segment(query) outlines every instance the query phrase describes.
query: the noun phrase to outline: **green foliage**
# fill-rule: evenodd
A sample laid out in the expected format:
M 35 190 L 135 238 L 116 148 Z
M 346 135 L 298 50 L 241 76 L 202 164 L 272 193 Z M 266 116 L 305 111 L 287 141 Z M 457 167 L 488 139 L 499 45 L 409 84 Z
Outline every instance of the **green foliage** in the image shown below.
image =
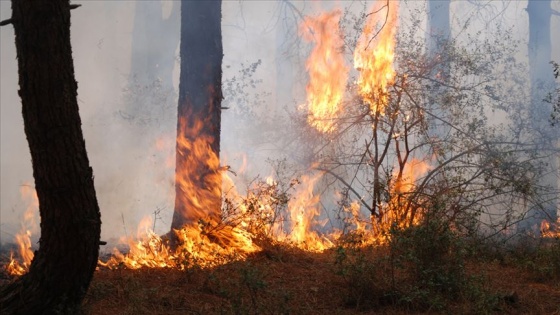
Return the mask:
M 348 286 L 347 304 L 360 309 L 371 308 L 375 306 L 394 305 L 413 311 L 451 311 L 458 302 L 467 301 L 470 306 L 469 312 L 480 314 L 489 313 L 498 308 L 501 300 L 497 294 L 492 293 L 485 286 L 484 275 L 471 276 L 467 272 L 466 263 L 472 252 L 465 236 L 457 233 L 441 214 L 436 216 L 434 210 L 418 225 L 405 228 L 394 226 L 390 229 L 390 240 L 386 247 L 360 248 L 352 237 L 346 237 L 336 250 L 335 269 L 337 274 L 344 278 Z
M 405 270 L 414 281 L 417 291 L 424 292 L 428 295 L 444 295 L 451 298 L 457 298 L 466 281 L 464 262 L 465 254 L 462 242 L 455 233 L 451 231 L 450 227 L 441 221 L 431 220 L 418 225 L 402 230 L 396 228 L 391 231 L 392 236 L 390 247 L 394 267 Z
M 366 258 L 365 250 L 357 247 L 342 245 L 336 248 L 335 257 L 335 273 L 343 277 L 348 286 L 348 294 L 346 298 L 346 304 L 357 309 L 368 309 L 379 304 L 383 294 L 381 284 L 382 280 L 378 273 L 378 269 L 380 266 L 376 261 Z
M 544 238 L 538 242 L 524 243 L 519 243 L 510 251 L 509 256 L 510 262 L 523 268 L 531 273 L 536 280 L 541 281 L 548 281 L 560 279 L 560 238 L 556 237 L 557 238 Z

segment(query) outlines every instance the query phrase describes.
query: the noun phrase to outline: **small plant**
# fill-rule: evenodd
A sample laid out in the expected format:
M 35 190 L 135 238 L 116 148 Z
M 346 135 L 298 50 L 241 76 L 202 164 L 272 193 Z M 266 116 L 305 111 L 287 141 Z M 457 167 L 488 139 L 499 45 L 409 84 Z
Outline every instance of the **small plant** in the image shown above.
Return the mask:
M 436 215 L 438 210 L 431 209 L 419 225 L 403 229 L 395 228 L 391 230 L 390 252 L 391 272 L 394 277 L 392 281 L 395 290 L 401 293 L 398 303 L 416 310 L 435 310 L 440 311 L 449 310 L 453 301 L 468 300 L 471 307 L 470 311 L 480 314 L 488 313 L 497 308 L 500 301 L 497 295 L 492 293 L 483 285 L 484 279 L 483 275 L 469 276 L 465 265 L 469 255 L 466 237 L 455 230 L 442 214 Z
M 347 243 L 336 248 L 335 261 L 336 273 L 344 278 L 348 286 L 348 295 L 346 299 L 346 305 L 355 307 L 357 309 L 367 309 L 377 304 L 379 295 L 375 295 L 379 290 L 380 283 L 377 275 L 377 267 L 374 261 L 367 258 L 365 254 L 365 250 L 358 247 L 346 246 L 352 243 Z
M 511 253 L 514 263 L 521 266 L 533 274 L 537 281 L 543 281 L 554 280 L 560 278 L 560 238 L 542 238 L 540 243 L 530 245 L 532 246 L 524 245 L 525 246 L 518 245 Z

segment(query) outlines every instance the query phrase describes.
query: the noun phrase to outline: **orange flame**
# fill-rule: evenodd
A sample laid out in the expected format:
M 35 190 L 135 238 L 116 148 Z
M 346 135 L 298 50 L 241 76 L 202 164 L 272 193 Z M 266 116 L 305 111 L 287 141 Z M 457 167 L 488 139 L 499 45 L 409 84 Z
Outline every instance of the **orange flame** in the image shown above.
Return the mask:
M 296 191 L 293 197 L 288 204 L 288 208 L 291 225 L 291 229 L 288 234 L 279 239 L 290 242 L 298 247 L 309 251 L 320 252 L 333 246 L 332 241 L 327 237 L 320 236 L 313 228 L 320 223 L 315 220 L 320 214 L 318 207 L 319 203 L 319 195 L 314 195 L 314 189 L 317 182 L 323 175 L 319 173 L 312 175 L 306 175 L 302 176 L 300 184 L 296 187 Z
M 136 238 L 122 239 L 121 243 L 129 246 L 129 252 L 125 255 L 117 249 L 113 249 L 113 256 L 106 262 L 100 261 L 99 265 L 111 268 L 115 268 L 122 264 L 128 268 L 135 269 L 143 267 L 161 268 L 170 267 L 182 269 L 194 265 L 204 267 L 216 265 L 225 259 L 239 259 L 259 249 L 253 242 L 249 234 L 236 226 L 227 224 L 222 221 L 220 212 L 222 203 L 222 178 L 229 191 L 233 186 L 233 181 L 222 174 L 226 167 L 221 167 L 218 156 L 212 149 L 214 139 L 203 134 L 204 125 L 202 121 L 196 121 L 192 127 L 187 126 L 186 121 L 181 121 L 181 131 L 177 137 L 177 153 L 182 155 L 182 165 L 176 169 L 175 184 L 178 190 L 177 201 L 182 216 L 186 218 L 187 224 L 180 229 L 173 231 L 178 239 L 176 250 L 171 250 L 166 237 L 160 237 L 150 227 L 152 223 L 150 217 L 146 218 L 141 222 Z
M 229 226 L 223 226 L 211 231 L 205 231 L 203 226 L 188 225 L 176 232 L 179 238 L 180 245 L 174 252 L 170 248 L 166 239 L 159 236 L 150 228 L 152 222 L 150 217 L 145 217 L 139 225 L 137 237 L 121 240 L 121 243 L 128 244 L 129 250 L 127 254 L 123 254 L 117 248 L 113 249 L 113 255 L 107 262 L 99 261 L 99 265 L 113 269 L 121 265 L 130 269 L 138 269 L 143 267 L 154 268 L 174 268 L 183 269 L 194 266 L 207 267 L 218 265 L 227 261 L 244 258 L 248 254 L 259 249 L 252 241 L 250 237 L 240 229 Z
M 182 193 L 178 194 L 177 198 L 183 211 L 182 215 L 190 221 L 195 222 L 202 219 L 208 222 L 217 223 L 219 220 L 219 215 L 221 195 L 222 178 L 219 158 L 216 153 L 211 148 L 214 141 L 213 137 L 203 135 L 202 132 L 205 124 L 201 121 L 196 121 L 192 127 L 188 127 L 184 119 L 181 123 L 181 131 L 177 137 L 177 154 L 183 155 L 184 163 L 181 167 L 177 166 L 175 183 Z
M 306 17 L 300 28 L 303 38 L 309 42 L 314 42 L 315 45 L 306 63 L 306 68 L 309 74 L 309 82 L 306 88 L 308 109 L 308 123 L 322 133 L 329 133 L 335 130 L 336 126 L 335 120 L 341 110 L 341 103 L 347 80 L 349 69 L 345 62 L 342 48 L 344 44 L 339 27 L 340 9 L 329 13 L 324 13 L 315 18 Z
M 247 196 L 240 196 L 232 179 L 222 172 L 227 168 L 220 166 L 219 158 L 211 149 L 214 140 L 201 134 L 203 123 L 198 121 L 192 128 L 184 128 L 177 140 L 178 154 L 185 154 L 186 166 L 176 174 L 176 184 L 183 193 L 181 202 L 191 223 L 176 232 L 181 246 L 174 252 L 170 250 L 166 240 L 149 229 L 150 221 L 144 222 L 136 239 L 123 240 L 130 248 L 127 255 L 115 250 L 112 259 L 99 265 L 114 268 L 121 264 L 129 268 L 152 267 L 171 267 L 183 269 L 195 265 L 203 267 L 217 265 L 233 259 L 243 259 L 250 253 L 261 249 L 251 241 L 261 235 L 269 236 L 276 240 L 310 251 L 320 252 L 333 247 L 335 241 L 343 232 L 336 230 L 327 235 L 321 235 L 315 230 L 325 222 L 320 222 L 319 196 L 313 192 L 322 174 L 304 175 L 294 189 L 292 197 L 287 201 L 287 208 L 278 213 L 276 206 L 282 198 L 276 191 L 278 185 L 273 177 L 268 177 L 262 185 L 247 192 Z M 305 39 L 316 44 L 306 64 L 310 79 L 307 89 L 307 101 L 309 112 L 308 123 L 320 132 L 329 133 L 337 129 L 335 120 L 339 114 L 348 72 L 341 49 L 343 45 L 339 28 L 340 11 L 334 11 L 315 18 L 306 18 L 301 28 Z M 387 89 L 394 79 L 393 60 L 397 5 L 391 4 L 386 24 L 370 46 L 377 20 L 371 15 L 354 54 L 355 67 L 362 73 L 358 82 L 360 94 L 369 105 L 372 112 L 382 113 L 387 101 Z M 414 183 L 420 175 L 427 171 L 428 164 L 413 160 L 397 177 L 392 186 L 391 200 L 385 205 L 384 216 L 379 220 L 362 220 L 359 204 L 356 200 L 343 210 L 348 214 L 347 223 L 365 238 L 361 244 L 371 244 L 385 241 L 386 231 L 396 222 L 413 221 L 418 220 L 404 210 L 403 202 L 406 194 L 414 189 Z M 221 190 L 217 187 L 222 187 L 226 195 L 223 208 L 215 207 L 215 200 L 221 200 Z M 227 211 L 233 217 L 227 222 L 222 221 L 219 210 Z M 200 189 L 201 185 L 209 189 Z
M 360 76 L 357 81 L 358 89 L 360 95 L 369 106 L 372 113 L 380 112 L 382 115 L 388 102 L 387 93 L 388 86 L 394 83 L 395 73 L 393 66 L 396 28 L 397 24 L 398 2 L 394 1 L 384 2 L 378 1 L 374 7 L 354 51 L 354 67 L 360 72 Z
M 404 228 L 418 224 L 422 218 L 422 211 L 414 210 L 408 203 L 410 199 L 408 195 L 416 189 L 416 183 L 420 177 L 427 173 L 430 169 L 429 163 L 415 159 L 411 159 L 405 166 L 401 173 L 395 174 L 395 180 L 391 188 L 390 200 L 381 211 L 382 215 L 378 220 L 374 220 L 374 229 L 381 239 L 384 242 L 390 228 L 396 226 L 400 228 Z
M 546 220 L 542 220 L 540 228 L 541 232 L 541 237 L 546 238 L 560 238 L 560 218 L 555 222 L 550 222 Z
M 6 267 L 8 273 L 12 275 L 22 275 L 28 272 L 32 260 L 34 256 L 34 253 L 31 248 L 31 237 L 32 233 L 37 232 L 37 226 L 36 217 L 38 212 L 39 204 L 37 194 L 34 188 L 29 184 L 23 184 L 20 189 L 21 198 L 29 203 L 23 216 L 22 225 L 20 231 L 15 236 L 15 241 L 18 247 L 17 255 L 11 252 L 10 257 L 10 261 Z

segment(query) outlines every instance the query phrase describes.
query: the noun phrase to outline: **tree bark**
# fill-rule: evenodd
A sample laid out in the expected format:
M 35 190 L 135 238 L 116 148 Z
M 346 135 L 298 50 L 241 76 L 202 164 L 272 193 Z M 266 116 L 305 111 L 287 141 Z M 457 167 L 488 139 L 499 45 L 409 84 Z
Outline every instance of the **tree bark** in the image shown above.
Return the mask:
M 553 91 L 555 86 L 551 61 L 551 17 L 553 13 L 550 0 L 529 0 L 527 8 L 529 19 L 529 35 L 528 50 L 531 85 L 531 94 L 530 111 L 533 129 L 536 133 L 536 143 L 540 146 L 539 151 L 548 152 L 559 148 L 558 141 L 558 129 L 550 127 L 549 120 L 552 110 L 552 105 L 544 101 L 547 94 Z M 539 207 L 539 211 L 529 211 L 529 225 L 539 224 L 542 219 L 553 222 L 557 221 L 559 183 L 558 176 L 559 162 L 557 153 L 551 153 L 546 162 L 547 166 L 539 184 L 546 188 L 542 193 L 543 201 Z
M 221 181 L 219 162 L 222 93 L 221 86 L 223 53 L 221 31 L 221 1 L 181 1 L 181 39 L 180 48 L 181 66 L 179 90 L 176 156 L 176 195 L 174 212 L 171 229 L 179 229 L 185 225 L 195 223 L 200 220 L 207 222 L 216 222 L 220 220 L 222 198 Z M 196 143 L 208 152 L 195 152 L 192 145 L 185 145 L 182 139 L 192 144 Z M 195 187 L 185 187 L 191 184 Z
M 75 80 L 70 39 L 70 5 L 68 0 L 33 1 L 29 0 L 13 0 L 12 5 L 19 73 L 20 96 L 22 100 L 24 125 L 30 149 L 41 218 L 40 249 L 36 252 L 28 273 L 2 289 L 0 293 L 1 314 L 76 314 L 92 278 L 98 260 L 100 229 L 100 214 L 95 192 L 92 171 L 88 159 L 82 132 L 77 100 L 77 84 Z

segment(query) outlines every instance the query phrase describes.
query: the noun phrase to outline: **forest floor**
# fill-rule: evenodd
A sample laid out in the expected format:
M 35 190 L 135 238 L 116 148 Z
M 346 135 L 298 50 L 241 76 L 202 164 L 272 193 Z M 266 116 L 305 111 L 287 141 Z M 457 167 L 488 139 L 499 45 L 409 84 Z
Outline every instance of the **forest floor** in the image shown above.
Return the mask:
M 529 260 L 511 259 L 506 255 L 496 255 L 476 258 L 472 257 L 465 263 L 466 276 L 481 280 L 475 285 L 471 284 L 455 297 L 441 300 L 427 296 L 427 303 L 419 303 L 411 289 L 412 284 L 402 280 L 391 289 L 391 277 L 386 274 L 371 278 L 366 273 L 389 272 L 372 256 L 381 255 L 379 251 L 360 250 L 360 259 L 350 260 L 350 253 L 346 253 L 346 264 L 341 263 L 340 252 L 334 249 L 320 254 L 311 253 L 283 246 L 270 246 L 261 252 L 252 255 L 244 261 L 238 261 L 210 269 L 194 268 L 185 271 L 165 269 L 113 270 L 101 269 L 96 272 L 84 304 L 88 314 L 306 314 L 400 314 L 423 313 L 469 314 L 485 313 L 508 314 L 560 314 L 560 279 L 556 276 L 550 277 Z
M 133 314 L 394 314 L 477 314 L 484 313 L 507 314 L 560 314 L 560 278 L 546 276 L 530 263 L 499 257 L 469 258 L 465 265 L 466 276 L 480 280 L 476 286 L 469 285 L 470 293 L 460 293 L 455 296 L 438 300 L 430 296 L 422 297 L 427 303 L 419 303 L 406 282 L 390 285 L 391 277 L 381 265 L 376 272 L 376 260 L 368 255 L 379 255 L 379 252 L 359 251 L 371 259 L 355 260 L 345 265 L 341 264 L 340 253 L 333 249 L 320 254 L 307 252 L 284 246 L 272 246 L 260 252 L 253 254 L 243 261 L 238 261 L 213 268 L 192 268 L 183 271 L 174 269 L 120 269 L 112 270 L 101 268 L 95 272 L 94 277 L 84 302 L 85 313 L 94 315 Z M 367 275 L 370 271 L 374 273 L 385 272 L 380 278 L 371 278 Z

